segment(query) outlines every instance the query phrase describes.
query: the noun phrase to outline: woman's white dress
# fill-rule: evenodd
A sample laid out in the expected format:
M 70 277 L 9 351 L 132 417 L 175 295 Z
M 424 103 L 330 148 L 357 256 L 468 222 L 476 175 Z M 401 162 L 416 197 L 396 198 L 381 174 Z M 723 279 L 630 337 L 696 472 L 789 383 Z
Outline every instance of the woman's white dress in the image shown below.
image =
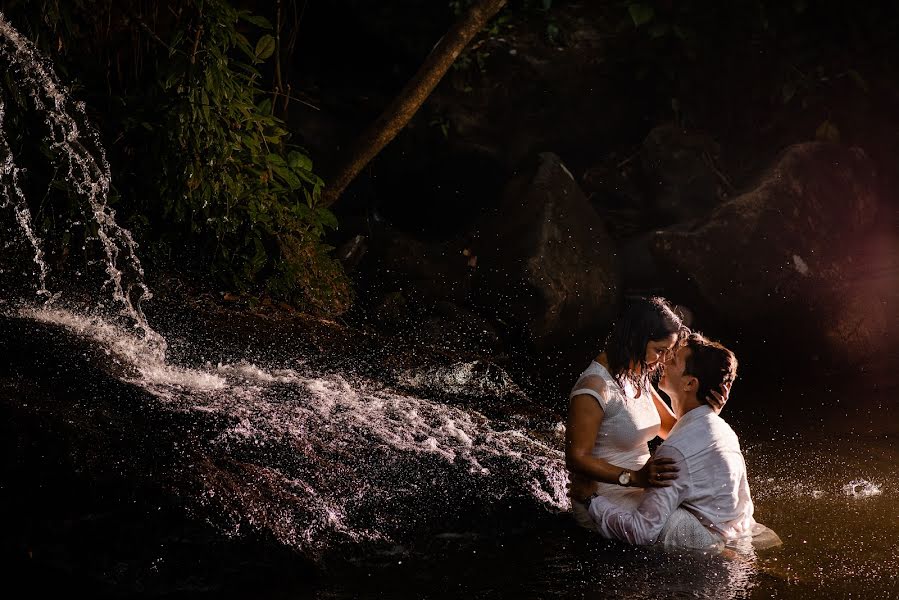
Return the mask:
M 661 421 L 649 390 L 642 390 L 638 397 L 636 388 L 626 381 L 621 387 L 603 365 L 594 360 L 579 377 L 569 397 L 585 394 L 594 397 L 603 410 L 604 416 L 592 451 L 592 455 L 620 468 L 636 471 L 642 468 L 650 457 L 648 442 L 657 436 L 661 425 Z M 680 507 L 671 516 L 657 542 L 669 547 L 705 548 L 716 540 L 693 515 Z M 613 500 L 625 507 L 636 508 L 642 499 L 644 489 L 598 482 L 595 489 L 597 493 Z M 572 503 L 572 513 L 576 521 L 585 527 L 595 531 L 595 525 L 586 510 L 578 503 Z M 605 382 L 605 394 L 599 394 L 590 380 L 598 377 Z

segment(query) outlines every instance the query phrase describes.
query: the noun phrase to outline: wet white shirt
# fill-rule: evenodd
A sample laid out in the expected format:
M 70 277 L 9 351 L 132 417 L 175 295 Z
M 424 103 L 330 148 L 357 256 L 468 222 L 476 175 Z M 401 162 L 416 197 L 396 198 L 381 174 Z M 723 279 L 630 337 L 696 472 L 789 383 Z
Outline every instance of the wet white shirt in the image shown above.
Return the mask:
M 637 545 L 649 544 L 656 541 L 670 515 L 679 505 L 694 515 L 717 538 L 725 542 L 753 535 L 755 524 L 753 517 L 754 509 L 749 490 L 745 464 L 736 434 L 709 406 L 701 406 L 690 411 L 678 420 L 666 440 L 657 448 L 656 457 L 671 457 L 679 468 L 678 477 L 672 486 L 647 489 L 642 501 L 636 508 L 628 508 L 600 495 L 592 500 L 589 511 L 601 535 Z

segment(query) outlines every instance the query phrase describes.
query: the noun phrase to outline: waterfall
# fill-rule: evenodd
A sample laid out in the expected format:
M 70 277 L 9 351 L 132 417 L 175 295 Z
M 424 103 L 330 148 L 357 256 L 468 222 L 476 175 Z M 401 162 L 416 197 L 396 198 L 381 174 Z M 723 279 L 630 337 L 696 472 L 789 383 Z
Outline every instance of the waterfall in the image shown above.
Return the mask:
M 140 303 L 152 296 L 144 281 L 144 272 L 137 254 L 137 246 L 130 232 L 115 223 L 115 212 L 107 204 L 111 180 L 110 167 L 96 130 L 91 126 L 83 102 L 73 102 L 65 86 L 61 84 L 52 67 L 39 53 L 32 42 L 23 37 L 0 13 L 0 57 L 10 65 L 9 71 L 33 102 L 35 110 L 42 114 L 49 131 L 51 149 L 66 167 L 65 179 L 88 204 L 105 260 L 106 280 L 102 288 L 109 290 L 113 306 L 162 354 L 165 350 L 165 341 L 149 326 Z M 19 182 L 21 171 L 16 165 L 13 152 L 6 138 L 3 119 L 5 107 L 0 99 L 0 152 L 3 163 L 0 173 L 4 206 L 12 205 L 20 229 L 34 250 L 34 261 L 39 267 L 37 294 L 52 303 L 64 292 L 51 293 L 46 287 L 49 269 L 45 261 L 40 239 L 35 232 L 30 212 Z M 96 157 L 88 148 L 95 148 Z
M 303 372 L 303 357 L 274 357 L 262 365 L 243 360 L 211 362 L 194 359 L 189 366 L 174 364 L 166 357 L 167 341 L 149 325 L 140 304 L 151 296 L 131 233 L 116 223 L 115 212 L 107 204 L 112 173 L 97 132 L 89 123 L 83 103 L 73 101 L 49 64 L 0 14 L 0 57 L 46 123 L 52 152 L 62 165 L 65 179 L 85 202 L 102 251 L 105 279 L 95 302 L 112 307 L 114 315 L 95 306 L 66 306 L 66 289 L 54 290 L 44 251 L 21 181 L 25 175 L 6 136 L 5 106 L 0 99 L 0 185 L 3 208 L 11 208 L 36 265 L 36 301 L 19 308 L 16 316 L 51 326 L 101 349 L 116 378 L 140 391 L 133 396 L 164 423 L 175 423 L 180 415 L 189 414 L 194 425 L 178 445 L 191 449 L 182 456 L 176 450 L 167 466 L 185 506 L 228 533 L 250 528 L 267 531 L 286 545 L 314 553 L 339 543 L 390 539 L 424 518 L 440 523 L 464 501 L 484 507 L 523 498 L 550 510 L 565 508 L 567 480 L 560 450 L 516 427 L 493 421 L 474 411 L 399 392 L 388 383 L 345 373 L 323 376 Z M 407 370 L 397 375 L 403 388 L 434 389 L 489 397 L 509 392 L 522 395 L 505 372 L 488 370 L 476 363 L 466 363 L 435 372 Z M 192 331 L 178 335 L 188 339 L 186 354 L 213 356 L 217 350 L 189 340 Z M 135 408 L 124 402 L 114 408 L 124 413 Z

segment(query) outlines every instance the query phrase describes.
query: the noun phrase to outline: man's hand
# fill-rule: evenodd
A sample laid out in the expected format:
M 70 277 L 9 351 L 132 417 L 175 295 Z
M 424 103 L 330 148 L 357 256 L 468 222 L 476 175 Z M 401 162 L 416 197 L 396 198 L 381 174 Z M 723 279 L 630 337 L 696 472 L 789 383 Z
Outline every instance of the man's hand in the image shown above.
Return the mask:
M 706 398 L 707 401 L 714 411 L 719 415 L 727 401 L 732 383 L 723 383 L 719 388 L 722 393 L 712 390 Z
M 649 487 L 667 487 L 671 485 L 673 480 L 677 479 L 679 469 L 675 464 L 674 459 L 662 457 L 658 458 L 653 457 L 648 460 L 644 467 L 634 473 L 633 485 L 644 488 Z

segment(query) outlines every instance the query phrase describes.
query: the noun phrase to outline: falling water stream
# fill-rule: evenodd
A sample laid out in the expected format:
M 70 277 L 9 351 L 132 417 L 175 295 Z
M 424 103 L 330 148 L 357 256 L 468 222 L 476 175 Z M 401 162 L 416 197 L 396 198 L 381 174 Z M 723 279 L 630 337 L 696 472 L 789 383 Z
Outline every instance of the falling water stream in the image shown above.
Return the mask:
M 797 389 L 770 390 L 765 419 L 753 416 L 748 396 L 734 395 L 748 407 L 734 410 L 734 424 L 743 439 L 759 520 L 776 529 L 786 544 L 762 556 L 676 555 L 615 545 L 574 528 L 567 518 L 560 422 L 532 427 L 489 417 L 469 405 L 433 400 L 428 390 L 485 397 L 525 396 L 505 371 L 494 372 L 488 381 L 476 362 L 406 369 L 382 379 L 350 370 L 325 374 L 309 369 L 303 356 L 240 357 L 203 344 L 199 331 L 183 331 L 178 362 L 169 357 L 167 340 L 150 325 L 140 305 L 151 298 L 131 233 L 119 226 L 107 201 L 112 176 L 101 144 L 80 103 L 74 103 L 49 64 L 0 14 L 0 57 L 46 124 L 49 143 L 67 181 L 85 202 L 103 275 L 94 305 L 83 305 L 55 286 L 21 181 L 24 176 L 7 136 L 6 108 L 0 96 L 0 224 L 7 248 L 14 238 L 28 250 L 33 293 L 29 299 L 0 297 L 4 317 L 52 328 L 59 336 L 98 350 L 95 366 L 136 391 L 133 398 L 164 422 L 187 418 L 192 425 L 173 445 L 174 457 L 184 456 L 183 471 L 173 478 L 185 511 L 213 524 L 225 537 L 260 531 L 304 555 L 328 559 L 331 566 L 316 597 L 569 597 L 686 597 L 709 598 L 834 596 L 899 597 L 899 524 L 896 430 L 883 432 L 882 419 L 897 419 L 892 387 L 867 396 L 880 407 L 867 413 L 849 401 L 814 412 L 781 410 L 791 401 L 800 408 Z M 350 546 L 371 550 L 350 561 L 333 561 L 333 550 Z M 845 391 L 829 390 L 825 400 L 838 400 Z

